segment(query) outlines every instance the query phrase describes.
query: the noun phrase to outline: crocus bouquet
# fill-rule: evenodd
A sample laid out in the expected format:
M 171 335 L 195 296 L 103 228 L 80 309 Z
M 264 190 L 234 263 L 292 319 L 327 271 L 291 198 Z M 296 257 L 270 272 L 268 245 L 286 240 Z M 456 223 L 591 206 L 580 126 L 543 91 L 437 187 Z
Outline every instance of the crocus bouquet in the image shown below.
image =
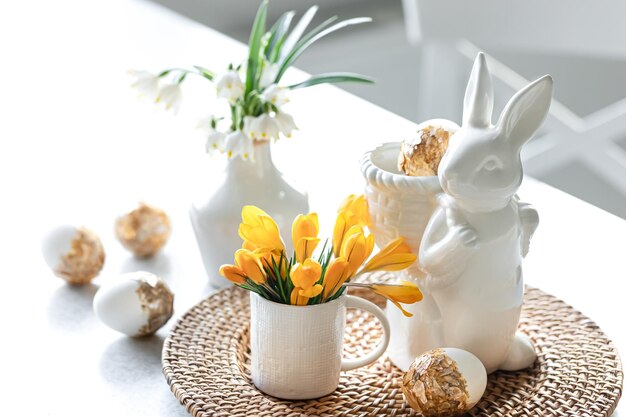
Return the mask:
M 217 129 L 224 119 L 213 115 L 200 122 L 199 127 L 207 137 L 207 152 L 221 151 L 227 154 L 230 158 L 239 156 L 245 160 L 254 158 L 253 147 L 255 141 L 277 140 L 280 135 L 289 137 L 297 127 L 292 117 L 281 109 L 288 102 L 287 93 L 291 90 L 326 83 L 353 82 L 373 83 L 371 79 L 358 74 L 338 72 L 315 75 L 303 81 L 285 86 L 280 84 L 285 72 L 311 44 L 327 35 L 346 26 L 369 22 L 371 18 L 355 18 L 335 23 L 336 16 L 325 21 L 307 33 L 305 31 L 317 11 L 317 6 L 310 7 L 291 31 L 290 26 L 296 12 L 290 11 L 282 15 L 268 31 L 266 30 L 267 0 L 258 8 L 249 39 L 249 54 L 245 64 L 236 65 L 230 64 L 225 72 L 217 73 L 200 66 L 189 68 L 170 68 L 155 74 L 145 71 L 134 71 L 135 80 L 133 84 L 141 94 L 177 112 L 182 100 L 181 85 L 189 74 L 198 75 L 214 83 L 218 98 L 226 98 L 230 107 L 229 120 L 225 127 Z
M 373 256 L 374 238 L 366 229 L 371 226 L 365 197 L 350 195 L 340 206 L 333 233 L 332 244 L 325 243 L 316 257 L 314 253 L 320 242 L 318 217 L 316 213 L 296 216 L 292 226 L 293 256 L 289 257 L 275 221 L 262 210 L 254 206 L 245 206 L 242 210 L 242 221 L 238 232 L 243 241 L 242 248 L 235 252 L 235 265 L 222 265 L 219 273 L 241 288 L 255 292 L 265 298 L 279 303 L 304 306 L 323 303 L 333 300 L 343 294 L 347 286 L 356 286 L 368 288 L 392 301 L 405 315 L 410 316 L 399 303 L 411 304 L 421 300 L 423 295 L 415 284 L 407 281 L 396 284 L 374 283 L 351 283 L 350 281 L 361 274 L 376 271 L 398 271 L 408 267 L 417 259 L 402 237 L 395 239 Z

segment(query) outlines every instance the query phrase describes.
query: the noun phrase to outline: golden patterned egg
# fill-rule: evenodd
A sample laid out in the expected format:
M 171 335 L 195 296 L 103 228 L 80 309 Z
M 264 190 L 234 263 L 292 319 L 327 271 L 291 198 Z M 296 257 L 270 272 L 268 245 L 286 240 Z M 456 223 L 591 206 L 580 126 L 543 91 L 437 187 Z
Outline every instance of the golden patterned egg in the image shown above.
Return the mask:
M 164 281 L 154 274 L 143 271 L 123 274 L 116 280 L 112 280 L 98 290 L 93 301 L 94 312 L 101 321 L 111 328 L 129 336 L 139 337 L 153 334 L 169 320 L 173 313 L 173 303 L 174 295 Z
M 438 166 L 448 146 L 449 137 L 460 128 L 453 122 L 442 119 L 434 119 L 422 123 L 417 126 L 418 130 L 416 136 L 403 141 L 398 160 L 398 169 L 406 175 L 413 176 L 436 176 L 438 173 Z
M 470 410 L 480 399 L 485 391 L 487 380 L 487 373 L 481 361 L 474 355 L 464 350 L 452 348 L 440 348 L 431 350 L 417 357 L 403 377 L 402 391 L 405 399 L 413 409 L 422 414 L 423 417 L 450 417 L 459 416 Z
M 43 239 L 42 250 L 45 261 L 55 274 L 64 279 L 70 284 L 79 285 L 88 283 L 99 274 L 104 264 L 105 254 L 102 244 L 98 236 L 87 228 L 64 225 L 51 230 Z
M 171 231 L 170 220 L 165 212 L 157 208 L 141 203 L 139 207 L 118 218 L 115 225 L 115 234 L 124 247 L 134 253 L 134 255 L 140 258 L 145 258 L 153 256 L 164 246 L 168 239 Z

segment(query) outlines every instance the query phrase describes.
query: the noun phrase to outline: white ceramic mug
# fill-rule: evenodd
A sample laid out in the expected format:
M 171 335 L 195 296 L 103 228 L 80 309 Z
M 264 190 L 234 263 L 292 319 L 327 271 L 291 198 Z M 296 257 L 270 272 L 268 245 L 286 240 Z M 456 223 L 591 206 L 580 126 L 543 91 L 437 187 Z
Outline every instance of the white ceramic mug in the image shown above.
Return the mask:
M 251 372 L 253 382 L 258 389 L 270 395 L 284 399 L 298 400 L 318 398 L 331 393 L 337 388 L 341 371 L 346 371 L 367 365 L 377 360 L 387 348 L 390 334 L 389 323 L 383 311 L 373 303 L 358 297 L 344 295 L 330 302 L 308 306 L 294 306 L 272 302 L 251 292 L 251 322 L 250 327 L 252 363 Z M 359 308 L 372 314 L 381 322 L 383 329 L 383 339 L 372 351 L 361 357 L 353 359 L 342 359 L 342 355 L 346 318 L 346 308 Z

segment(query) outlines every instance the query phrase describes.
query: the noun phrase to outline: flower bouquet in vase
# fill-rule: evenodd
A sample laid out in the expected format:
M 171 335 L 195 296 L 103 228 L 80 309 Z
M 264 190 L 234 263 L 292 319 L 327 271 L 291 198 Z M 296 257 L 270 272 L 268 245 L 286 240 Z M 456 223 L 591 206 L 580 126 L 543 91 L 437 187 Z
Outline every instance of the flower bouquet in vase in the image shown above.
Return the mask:
M 308 211 L 308 195 L 298 189 L 277 170 L 271 158 L 270 143 L 282 137 L 290 137 L 297 126 L 293 117 L 283 110 L 290 91 L 325 83 L 355 82 L 372 83 L 370 78 L 357 74 L 341 72 L 319 74 L 289 85 L 283 85 L 283 76 L 307 48 L 320 39 L 344 27 L 370 21 L 370 18 L 354 18 L 339 22 L 334 16 L 306 33 L 318 7 L 312 6 L 291 30 L 291 25 L 295 12 L 286 12 L 267 30 L 267 0 L 260 5 L 251 30 L 247 59 L 242 64 L 231 64 L 222 72 L 215 72 L 202 66 L 187 68 L 170 68 L 155 74 L 144 71 L 135 72 L 134 86 L 143 94 L 175 111 L 180 107 L 182 95 L 181 86 L 189 75 L 199 76 L 214 84 L 218 98 L 227 100 L 230 111 L 225 116 L 211 115 L 201 121 L 199 127 L 207 141 L 206 148 L 208 153 L 223 153 L 230 159 L 225 172 L 211 191 L 207 191 L 190 210 L 190 217 L 207 273 L 213 286 L 223 286 L 229 282 L 215 274 L 221 264 L 226 262 L 239 245 L 235 231 L 239 220 L 238 214 L 242 206 L 251 204 L 264 207 L 282 228 L 287 228 L 295 215 Z M 292 247 L 291 241 L 286 241 L 287 247 Z
M 415 284 L 406 281 L 397 284 L 375 283 L 357 283 L 352 280 L 362 274 L 375 271 L 400 271 L 414 263 L 416 258 L 402 237 L 397 237 L 373 256 L 374 237 L 366 231 L 370 224 L 367 205 L 364 197 L 349 196 L 340 206 L 331 243 L 327 242 L 317 251 L 320 242 L 318 216 L 314 213 L 298 215 L 293 222 L 291 232 L 295 249 L 292 256 L 288 255 L 277 224 L 267 213 L 254 206 L 245 206 L 242 210 L 239 234 L 243 241 L 242 248 L 235 252 L 235 263 L 221 266 L 220 273 L 236 285 L 250 291 L 251 323 L 252 380 L 256 387 L 267 394 L 286 399 L 308 399 L 321 397 L 335 390 L 338 384 L 340 371 L 350 370 L 369 364 L 380 357 L 389 343 L 389 323 L 382 310 L 368 300 L 344 294 L 347 286 L 365 287 L 386 298 L 408 315 L 400 303 L 411 304 L 422 300 L 422 294 Z M 341 359 L 346 308 L 363 309 L 377 317 L 383 325 L 384 338 L 374 350 L 357 359 Z

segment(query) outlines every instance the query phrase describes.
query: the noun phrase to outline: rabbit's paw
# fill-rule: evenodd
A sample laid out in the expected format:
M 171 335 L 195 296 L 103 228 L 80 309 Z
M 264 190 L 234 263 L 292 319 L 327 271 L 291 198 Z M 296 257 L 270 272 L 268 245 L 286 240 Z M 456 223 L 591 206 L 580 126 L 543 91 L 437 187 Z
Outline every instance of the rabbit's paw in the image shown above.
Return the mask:
M 456 235 L 456 238 L 464 247 L 469 249 L 473 249 L 477 246 L 478 242 L 478 235 L 476 231 L 471 227 L 467 225 L 459 226 L 453 230 Z

